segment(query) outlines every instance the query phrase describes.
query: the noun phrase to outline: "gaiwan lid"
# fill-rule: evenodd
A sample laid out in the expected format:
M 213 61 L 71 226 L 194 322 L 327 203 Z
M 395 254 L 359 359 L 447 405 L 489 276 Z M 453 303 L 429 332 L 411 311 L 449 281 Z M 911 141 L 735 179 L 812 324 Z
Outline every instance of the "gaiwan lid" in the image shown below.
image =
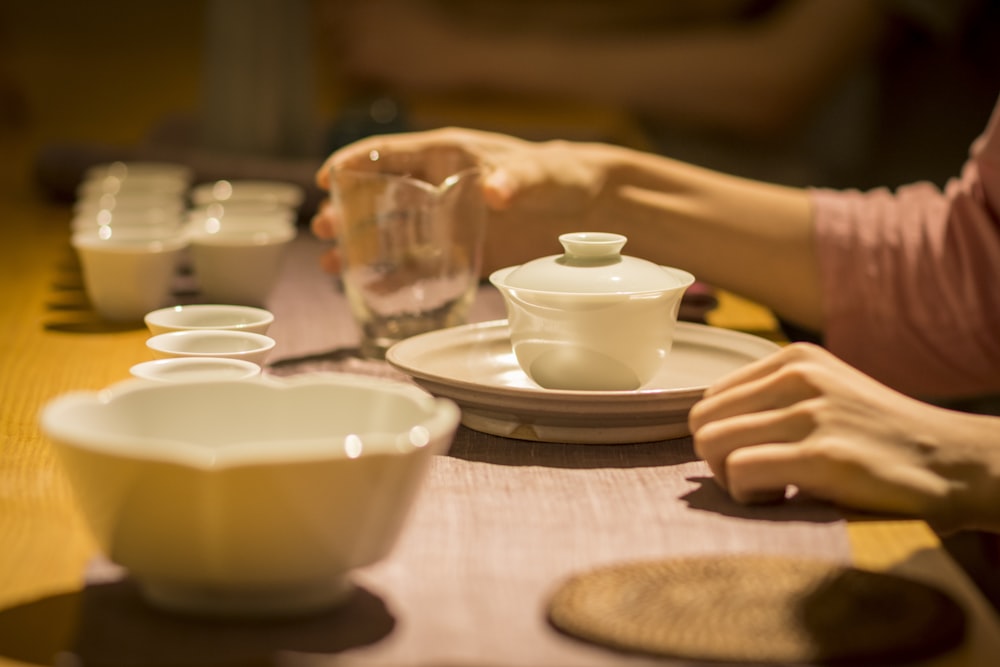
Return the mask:
M 620 254 L 628 238 L 619 234 L 600 232 L 576 232 L 559 235 L 559 241 L 566 252 L 562 255 L 553 255 L 533 260 L 512 268 L 503 280 L 505 287 L 564 293 L 613 293 L 658 292 L 689 286 L 694 277 L 683 271 L 661 266 L 649 261 Z

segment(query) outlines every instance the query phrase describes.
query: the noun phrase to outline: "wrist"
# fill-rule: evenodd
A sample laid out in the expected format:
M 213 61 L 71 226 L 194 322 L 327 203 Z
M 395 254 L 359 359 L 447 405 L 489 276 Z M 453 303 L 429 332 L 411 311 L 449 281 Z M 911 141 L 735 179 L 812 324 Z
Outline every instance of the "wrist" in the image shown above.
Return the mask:
M 951 480 L 951 491 L 949 495 L 949 506 L 959 527 L 967 529 L 980 529 L 1000 533 L 1000 437 L 1000 418 L 989 416 L 954 413 L 954 422 L 948 430 L 950 436 L 955 438 L 953 445 L 939 450 L 939 465 Z
M 624 234 L 636 239 L 651 260 L 689 270 L 701 280 L 753 299 L 799 325 L 818 330 L 822 328 L 822 303 L 810 197 L 806 190 L 744 179 L 667 158 L 620 149 L 609 151 L 606 158 L 608 166 L 604 194 L 606 209 L 615 213 L 630 229 Z

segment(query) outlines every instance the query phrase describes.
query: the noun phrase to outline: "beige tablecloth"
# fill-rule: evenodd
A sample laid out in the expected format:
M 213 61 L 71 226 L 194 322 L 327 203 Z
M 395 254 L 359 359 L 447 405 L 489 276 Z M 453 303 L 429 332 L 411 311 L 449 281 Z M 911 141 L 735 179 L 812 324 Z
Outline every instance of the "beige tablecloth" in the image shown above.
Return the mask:
M 562 665 L 677 664 L 618 653 L 565 637 L 546 622 L 546 598 L 565 577 L 595 566 L 623 561 L 709 553 L 772 553 L 850 561 L 844 521 L 829 507 L 798 498 L 779 506 L 746 508 L 733 503 L 714 483 L 705 464 L 694 456 L 690 439 L 628 445 L 569 445 L 511 440 L 460 428 L 449 455 L 437 458 L 396 549 L 388 559 L 356 573 L 357 593 L 345 608 L 312 618 L 274 622 L 207 622 L 169 616 L 144 607 L 124 574 L 105 563 L 94 563 L 83 599 L 76 654 L 100 664 L 185 664 L 226 663 L 334 665 Z M 319 273 L 315 259 L 323 246 L 305 237 L 296 244 L 271 305 L 277 319 L 271 333 L 278 339 L 272 372 L 285 374 L 320 368 L 367 372 L 392 372 L 371 362 L 358 362 L 343 352 L 356 342 L 356 333 L 333 281 Z M 490 319 L 503 314 L 499 303 L 485 288 L 473 318 Z

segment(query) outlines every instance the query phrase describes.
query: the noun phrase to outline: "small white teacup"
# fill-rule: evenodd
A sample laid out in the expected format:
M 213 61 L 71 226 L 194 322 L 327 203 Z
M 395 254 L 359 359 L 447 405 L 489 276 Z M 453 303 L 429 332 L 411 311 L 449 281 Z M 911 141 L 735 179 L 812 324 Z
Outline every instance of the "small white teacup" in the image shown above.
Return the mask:
M 191 305 L 179 305 L 156 310 L 147 314 L 144 319 L 148 329 L 152 335 L 185 330 L 239 330 L 265 334 L 274 320 L 273 314 L 265 309 L 248 306 L 225 304 L 193 304 Z
M 160 226 L 119 228 L 100 226 L 78 230 L 71 236 L 71 243 L 78 255 L 81 263 L 85 288 L 94 309 L 104 318 L 117 321 L 141 321 L 149 311 L 165 306 L 169 301 L 177 267 L 188 241 L 186 234 L 178 228 L 165 228 Z
M 152 336 L 145 343 L 156 358 L 195 357 L 214 357 L 245 360 L 262 366 L 277 342 L 266 335 L 243 331 L 215 330 L 190 330 L 171 332 Z
M 202 299 L 206 301 L 264 307 L 278 279 L 286 248 L 297 234 L 296 228 L 282 219 L 256 224 L 230 224 L 216 218 L 208 218 L 193 222 L 188 226 L 191 243 L 191 260 L 198 283 Z

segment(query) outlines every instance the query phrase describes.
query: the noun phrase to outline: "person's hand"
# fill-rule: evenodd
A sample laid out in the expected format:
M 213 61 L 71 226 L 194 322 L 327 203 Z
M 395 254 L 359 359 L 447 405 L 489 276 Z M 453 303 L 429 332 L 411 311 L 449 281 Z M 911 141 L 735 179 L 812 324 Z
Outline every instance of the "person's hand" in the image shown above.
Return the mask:
M 995 418 L 962 414 L 928 405 L 896 392 L 845 364 L 823 349 L 809 344 L 794 344 L 723 379 L 707 390 L 703 399 L 692 408 L 689 419 L 697 453 L 707 461 L 719 484 L 736 500 L 744 503 L 773 502 L 783 498 L 789 485 L 813 496 L 855 509 L 902 514 L 926 519 L 937 529 L 946 531 L 964 527 L 998 527 L 996 498 L 1000 484 L 1000 425 Z
M 377 136 L 360 140 L 333 153 L 316 175 L 317 184 L 324 189 L 330 189 L 330 169 L 344 168 L 410 175 L 438 185 L 450 175 L 471 167 L 479 167 L 484 171 L 483 196 L 489 213 L 483 272 L 521 262 L 560 249 L 556 238 L 560 233 L 584 229 L 601 213 L 597 201 L 605 179 L 606 147 L 562 142 L 531 142 L 500 134 L 452 128 L 411 133 Z M 321 239 L 336 239 L 338 223 L 335 208 L 326 200 L 312 221 L 312 232 Z M 331 273 L 340 270 L 335 248 L 323 258 L 323 268 Z

